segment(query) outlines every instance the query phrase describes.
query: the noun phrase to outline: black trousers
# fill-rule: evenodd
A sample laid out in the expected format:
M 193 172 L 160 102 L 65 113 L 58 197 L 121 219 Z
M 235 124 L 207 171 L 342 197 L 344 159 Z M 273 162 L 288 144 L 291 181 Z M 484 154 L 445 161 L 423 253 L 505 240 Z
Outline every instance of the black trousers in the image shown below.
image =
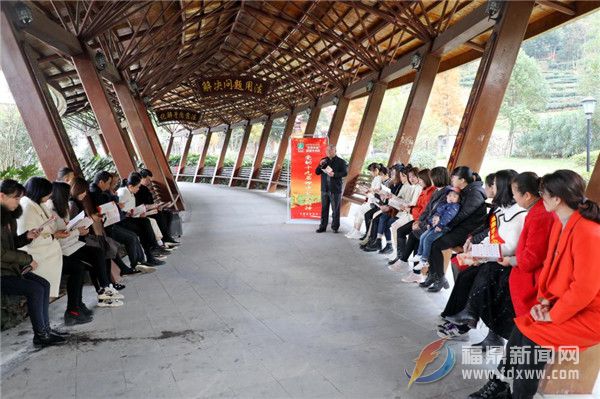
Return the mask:
M 499 363 L 498 370 L 502 375 L 513 378 L 513 386 L 512 399 L 532 399 L 537 391 L 541 373 L 544 369 L 547 362 L 540 359 L 537 353 L 541 351 L 546 351 L 549 349 L 543 349 L 521 333 L 518 328 L 514 328 L 506 346 L 505 356 Z M 528 352 L 528 356 L 523 354 Z
M 76 257 L 72 258 L 71 256 L 63 256 L 63 264 L 62 273 L 68 275 L 67 282 L 67 311 L 78 311 L 82 298 L 83 280 L 85 269 L 85 265 Z
M 326 228 L 328 224 L 329 214 L 329 209 L 331 205 L 332 211 L 332 217 L 331 228 L 334 230 L 338 230 L 340 226 L 340 213 L 341 199 L 342 195 L 341 193 L 321 192 L 321 201 L 322 205 L 321 214 L 320 228 Z
M 168 211 L 163 210 L 154 215 L 150 216 L 151 218 L 155 219 L 161 232 L 163 236 L 163 241 L 173 241 L 170 232 L 170 228 L 172 220 L 172 213 Z
M 139 238 L 146 255 L 146 258 L 149 260 L 154 259 L 150 251 L 157 246 L 156 236 L 154 234 L 152 227 L 148 218 L 132 218 L 128 217 L 118 223 L 122 226 L 129 230 L 134 232 Z
M 430 266 L 429 273 L 434 273 L 439 276 L 443 276 L 444 272 L 443 256 L 442 251 L 451 248 L 458 246 L 462 246 L 465 242 L 470 230 L 458 227 L 445 234 L 434 242 L 432 245 L 430 256 L 428 260 Z
M 445 308 L 441 315 L 442 317 L 451 316 L 461 311 L 466 307 L 471 289 L 476 278 L 480 270 L 478 266 L 471 266 L 458 274 L 453 288 Z
M 108 287 L 110 283 L 107 271 L 107 262 L 110 269 L 110 260 L 106 260 L 105 252 L 100 248 L 86 245 L 69 256 L 69 258 L 78 260 L 90 265 L 89 272 L 93 282 L 97 281 L 100 287 Z
M 138 236 L 133 231 L 129 230 L 125 227 L 118 224 L 113 225 L 108 227 L 106 231 L 108 235 L 116 241 L 124 245 L 126 249 L 131 267 L 135 267 L 138 263 L 144 260 L 144 254 L 140 244 Z M 116 264 L 123 270 L 124 263 L 121 261 Z
M 49 302 L 50 285 L 48 281 L 41 277 L 31 272 L 25 274 L 21 277 L 13 276 L 2 276 L 0 279 L 0 288 L 3 295 L 14 295 L 25 296 L 27 300 L 28 313 L 33 329 L 35 333 L 41 333 L 50 327 L 48 310 Z
M 397 252 L 401 260 L 405 262 L 407 261 L 409 256 L 418 248 L 419 243 L 419 239 L 415 237 L 412 233 L 412 225 L 415 221 L 411 221 L 397 229 Z

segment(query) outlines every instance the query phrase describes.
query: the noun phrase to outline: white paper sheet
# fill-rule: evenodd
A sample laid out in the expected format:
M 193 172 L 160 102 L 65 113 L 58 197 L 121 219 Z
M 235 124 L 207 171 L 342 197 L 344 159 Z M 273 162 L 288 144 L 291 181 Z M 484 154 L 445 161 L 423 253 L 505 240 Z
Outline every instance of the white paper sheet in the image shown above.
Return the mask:
M 475 258 L 480 258 L 489 259 L 493 260 L 502 258 L 501 249 L 500 244 L 487 244 L 473 244 L 472 249 L 472 256 Z
M 120 217 L 119 210 L 117 206 L 114 202 L 109 202 L 98 207 L 101 214 L 105 217 L 104 226 L 106 227 L 116 223 L 120 221 Z
M 66 227 L 66 231 L 71 231 L 78 227 L 77 225 L 83 220 L 85 219 L 85 213 L 86 212 L 82 211 L 72 219 L 69 222 Z

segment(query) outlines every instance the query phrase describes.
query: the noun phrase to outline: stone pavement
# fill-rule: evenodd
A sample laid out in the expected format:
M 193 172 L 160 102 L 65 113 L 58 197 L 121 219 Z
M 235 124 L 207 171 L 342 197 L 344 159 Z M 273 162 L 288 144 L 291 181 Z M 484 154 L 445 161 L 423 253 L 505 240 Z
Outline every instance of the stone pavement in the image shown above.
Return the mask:
M 125 307 L 114 309 L 96 309 L 93 323 L 73 328 L 74 337 L 67 346 L 35 350 L 32 345 L 29 321 L 2 333 L 2 398 L 197 398 L 220 397 L 265 398 L 463 398 L 483 383 L 461 379 L 461 342 L 451 344 L 458 362 L 450 374 L 437 383 L 413 385 L 408 391 L 405 367 L 410 373 L 423 346 L 437 339 L 434 326 L 449 293 L 429 294 L 414 285 L 401 284 L 398 275 L 388 271 L 383 256 L 362 251 L 342 234 L 314 234 L 316 226 L 285 224 L 286 204 L 281 195 L 215 186 L 182 183 L 181 188 L 191 213 L 189 222 L 185 222 L 181 246 L 155 274 L 132 276 L 126 280 Z M 52 321 L 59 326 L 66 301 L 62 298 L 51 305 Z M 88 303 L 95 303 L 93 288 L 85 287 Z M 471 332 L 472 341 L 481 338 L 482 331 Z

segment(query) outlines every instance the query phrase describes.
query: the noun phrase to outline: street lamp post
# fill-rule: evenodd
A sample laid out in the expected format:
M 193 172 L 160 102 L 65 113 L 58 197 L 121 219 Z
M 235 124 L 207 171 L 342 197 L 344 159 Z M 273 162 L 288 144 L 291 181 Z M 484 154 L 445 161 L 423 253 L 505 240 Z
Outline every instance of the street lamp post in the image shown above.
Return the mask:
M 587 124 L 586 152 L 586 171 L 589 172 L 590 170 L 590 160 L 591 134 L 591 128 L 592 116 L 595 110 L 596 100 L 592 97 L 587 97 L 582 100 L 581 105 L 582 103 L 583 110 L 586 116 Z

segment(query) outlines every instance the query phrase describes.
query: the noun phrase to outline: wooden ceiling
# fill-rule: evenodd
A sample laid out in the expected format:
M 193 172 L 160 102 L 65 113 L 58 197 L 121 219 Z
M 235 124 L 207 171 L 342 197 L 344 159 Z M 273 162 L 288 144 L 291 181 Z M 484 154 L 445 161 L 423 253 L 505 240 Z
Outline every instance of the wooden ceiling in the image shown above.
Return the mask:
M 202 126 L 212 126 L 270 115 L 306 103 L 313 103 L 323 96 L 346 92 L 348 87 L 370 76 L 379 76 L 384 69 L 424 44 L 430 43 L 475 10 L 485 5 L 484 0 L 406 1 L 122 1 L 53 1 L 29 2 L 93 49 L 102 51 L 128 81 L 134 82 L 140 94 L 154 109 L 178 107 L 193 109 L 203 113 Z M 66 114 L 89 113 L 88 101 L 70 60 L 52 52 L 50 48 L 32 39 L 32 45 L 38 53 L 40 65 L 50 84 L 63 94 L 67 102 Z M 598 2 L 538 1 L 530 20 L 527 37 L 538 34 L 598 7 Z M 230 74 L 266 79 L 271 85 L 269 93 L 261 98 L 236 94 L 202 97 L 199 86 L 200 79 Z M 489 34 L 487 30 L 442 55 L 442 71 L 480 57 Z M 414 73 L 410 70 L 390 81 L 390 87 L 410 82 Z M 119 115 L 118 102 L 107 84 L 108 90 Z

